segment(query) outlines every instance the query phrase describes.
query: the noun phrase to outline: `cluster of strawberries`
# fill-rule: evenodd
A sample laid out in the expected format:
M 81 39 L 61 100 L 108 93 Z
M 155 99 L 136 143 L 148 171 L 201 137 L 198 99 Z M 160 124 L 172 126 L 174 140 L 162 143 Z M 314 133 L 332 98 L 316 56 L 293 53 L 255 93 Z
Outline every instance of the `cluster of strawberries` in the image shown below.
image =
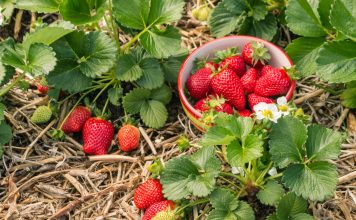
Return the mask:
M 175 204 L 170 200 L 165 200 L 162 190 L 162 186 L 159 180 L 155 179 L 149 179 L 139 186 L 136 190 L 134 194 L 134 202 L 136 207 L 140 209 L 145 210 L 144 217 L 143 215 L 142 220 L 152 220 L 150 219 L 159 220 L 163 220 L 174 219 L 174 212 L 170 212 L 175 208 Z
M 271 58 L 267 48 L 260 42 L 251 42 L 246 44 L 243 48 L 241 56 L 237 52 L 237 48 L 232 48 L 222 51 L 217 51 L 215 60 L 205 62 L 202 68 L 198 69 L 194 74 L 190 76 L 186 83 L 186 86 L 191 97 L 199 101 L 195 103 L 194 108 L 203 113 L 209 111 L 221 111 L 232 115 L 235 107 L 240 116 L 246 117 L 250 117 L 254 106 L 261 102 L 270 103 L 274 102 L 273 97 L 284 95 L 288 92 L 292 82 L 285 69 L 273 67 L 267 64 Z
M 76 133 L 82 131 L 83 140 L 84 144 L 83 147 L 83 151 L 88 154 L 98 155 L 107 154 L 112 142 L 114 135 L 114 128 L 112 124 L 108 121 L 97 117 L 91 117 L 91 111 L 88 107 L 82 106 L 78 106 L 74 108 L 74 109 L 66 119 L 61 127 L 62 131 L 67 134 Z M 117 137 L 120 147 L 120 149 L 126 152 L 132 151 L 138 148 L 139 144 L 140 137 L 140 133 L 137 127 L 127 124 L 122 126 L 119 130 Z

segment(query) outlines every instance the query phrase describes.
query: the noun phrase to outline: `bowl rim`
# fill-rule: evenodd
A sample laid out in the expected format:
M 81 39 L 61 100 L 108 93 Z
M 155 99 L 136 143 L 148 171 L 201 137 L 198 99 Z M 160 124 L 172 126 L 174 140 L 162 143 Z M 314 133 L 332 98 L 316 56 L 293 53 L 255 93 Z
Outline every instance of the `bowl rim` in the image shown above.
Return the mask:
M 282 52 L 289 62 L 292 67 L 293 63 L 289 56 L 281 48 L 274 44 L 266 40 L 257 37 L 246 35 L 233 35 L 231 36 L 227 36 L 215 39 L 204 44 L 197 48 L 187 56 L 182 65 L 179 72 L 178 77 L 178 89 L 179 97 L 182 103 L 184 108 L 185 108 L 196 118 L 201 118 L 202 114 L 193 107 L 188 100 L 184 93 L 184 90 L 182 86 L 182 80 L 183 70 L 184 70 L 187 63 L 190 58 L 202 48 L 208 45 L 227 38 L 235 38 L 237 39 L 241 37 L 245 38 L 249 38 L 252 40 L 250 41 L 256 40 L 260 41 L 273 47 L 281 52 Z M 291 85 L 286 95 L 286 99 L 289 101 L 293 96 L 294 91 L 295 89 L 296 83 L 293 79 Z

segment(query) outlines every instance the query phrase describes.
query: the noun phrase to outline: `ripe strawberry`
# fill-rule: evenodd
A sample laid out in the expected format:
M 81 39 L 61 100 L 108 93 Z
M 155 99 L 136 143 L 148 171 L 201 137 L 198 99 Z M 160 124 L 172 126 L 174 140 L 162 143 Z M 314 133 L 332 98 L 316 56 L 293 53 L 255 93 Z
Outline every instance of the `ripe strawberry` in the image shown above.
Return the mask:
M 245 109 L 243 110 L 239 110 L 238 112 L 241 117 L 251 117 L 251 113 L 252 114 L 250 110 Z
M 114 130 L 113 125 L 109 122 L 103 119 L 97 118 L 89 118 L 85 123 L 82 132 L 83 140 L 84 144 L 83 149 L 85 153 L 90 154 L 98 155 L 107 154 L 107 152 L 111 144 L 111 142 L 114 136 Z
M 213 109 L 218 112 L 224 112 L 228 114 L 233 114 L 233 108 L 227 103 L 226 103 L 224 98 L 220 97 L 219 97 L 215 94 L 213 94 L 204 99 L 199 100 L 193 107 L 201 112 L 205 112 L 211 110 L 209 109 Z
M 66 120 L 63 124 L 61 128 L 63 132 L 67 134 L 69 133 L 80 132 L 85 123 L 91 116 L 91 110 L 88 108 L 84 106 L 77 106 L 70 114 Z
M 239 78 L 235 73 L 234 71 L 228 68 L 220 70 L 216 75 L 213 76 L 211 83 L 212 88 L 214 92 L 220 96 L 222 96 L 233 106 L 240 110 L 244 109 L 246 104 L 246 100 L 242 85 Z
M 120 149 L 126 152 L 132 151 L 138 148 L 140 139 L 140 133 L 138 128 L 132 125 L 128 124 L 127 124 L 123 126 L 122 126 L 119 131 L 118 134 L 118 140 L 120 147 Z
M 248 95 L 248 102 L 251 110 L 253 111 L 253 107 L 257 104 L 261 102 L 264 102 L 268 104 L 270 103 L 274 103 L 274 100 L 273 100 L 269 98 L 264 97 L 256 95 L 257 94 L 253 93 Z
M 194 74 L 190 76 L 186 83 L 187 88 L 191 96 L 195 99 L 199 99 L 203 98 L 208 94 L 209 94 L 211 87 L 210 82 L 211 84 L 211 76 L 212 72 L 211 68 L 210 68 L 205 67 L 198 70 Z
M 291 83 L 291 80 L 288 75 L 284 69 L 274 68 L 274 69 L 270 71 L 257 80 L 256 85 L 254 91 L 257 95 L 268 97 L 270 96 L 274 96 L 285 95 L 288 91 L 290 87 Z
M 259 42 L 250 42 L 245 45 L 242 52 L 242 56 L 245 62 L 250 66 L 258 67 L 259 66 L 267 64 L 267 63 L 270 59 L 271 58 L 267 48 L 265 47 L 263 43 Z
M 145 209 L 156 203 L 164 200 L 164 197 L 162 191 L 162 186 L 159 180 L 153 179 L 148 179 L 148 180 L 139 186 L 136 190 L 134 194 L 134 202 L 137 208 L 141 209 Z
M 167 211 L 165 210 L 170 210 L 174 209 L 175 203 L 174 205 L 173 201 L 168 200 L 164 200 L 164 201 L 159 202 L 152 205 L 146 210 L 142 218 L 142 220 L 150 220 L 155 218 L 158 213 L 163 212 Z
M 206 102 L 207 101 L 205 97 L 204 99 L 200 99 L 194 106 L 195 109 L 201 112 L 204 112 L 209 110 L 209 107 Z
M 46 123 L 51 119 L 52 115 L 52 110 L 47 106 L 39 106 L 34 112 L 30 119 L 32 123 L 39 124 Z
M 49 89 L 48 84 L 45 78 L 42 78 L 40 82 L 38 83 L 37 83 L 36 87 L 37 85 L 37 90 L 42 94 L 46 95 L 47 94 Z
M 230 49 L 219 51 L 216 54 L 217 59 L 215 60 L 219 62 L 219 67 L 222 69 L 228 68 L 231 69 L 240 77 L 245 73 L 246 69 L 245 63 L 243 59 L 239 54 L 237 50 L 237 48 L 228 48 Z
M 269 65 L 264 65 L 266 66 L 262 66 L 259 71 L 260 72 L 260 76 L 266 75 L 270 73 L 272 70 L 273 72 L 273 67 Z
M 242 77 L 241 80 L 241 82 L 245 91 L 248 93 L 252 93 L 254 90 L 256 84 L 257 76 L 257 71 L 256 69 L 251 67 Z

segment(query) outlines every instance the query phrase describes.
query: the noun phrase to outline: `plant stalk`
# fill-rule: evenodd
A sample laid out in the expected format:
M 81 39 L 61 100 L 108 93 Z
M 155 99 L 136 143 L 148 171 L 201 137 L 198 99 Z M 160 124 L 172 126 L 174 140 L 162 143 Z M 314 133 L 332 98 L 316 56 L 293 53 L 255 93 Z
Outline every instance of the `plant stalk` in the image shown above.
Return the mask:
M 8 92 L 20 81 L 24 78 L 25 74 L 20 74 L 13 82 L 6 87 L 1 90 L 0 91 L 0 97 L 4 96 L 7 92 Z

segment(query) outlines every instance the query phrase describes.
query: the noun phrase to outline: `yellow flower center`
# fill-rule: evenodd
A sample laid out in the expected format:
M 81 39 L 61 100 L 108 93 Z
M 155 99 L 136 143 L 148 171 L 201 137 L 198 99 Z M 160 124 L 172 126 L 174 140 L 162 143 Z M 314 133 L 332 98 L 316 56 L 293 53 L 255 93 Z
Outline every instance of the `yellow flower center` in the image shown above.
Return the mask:
M 266 118 L 273 118 L 273 112 L 270 110 L 262 110 L 262 115 Z
M 277 107 L 280 108 L 278 109 L 284 112 L 286 112 L 288 109 L 289 108 L 285 105 L 281 105 Z

